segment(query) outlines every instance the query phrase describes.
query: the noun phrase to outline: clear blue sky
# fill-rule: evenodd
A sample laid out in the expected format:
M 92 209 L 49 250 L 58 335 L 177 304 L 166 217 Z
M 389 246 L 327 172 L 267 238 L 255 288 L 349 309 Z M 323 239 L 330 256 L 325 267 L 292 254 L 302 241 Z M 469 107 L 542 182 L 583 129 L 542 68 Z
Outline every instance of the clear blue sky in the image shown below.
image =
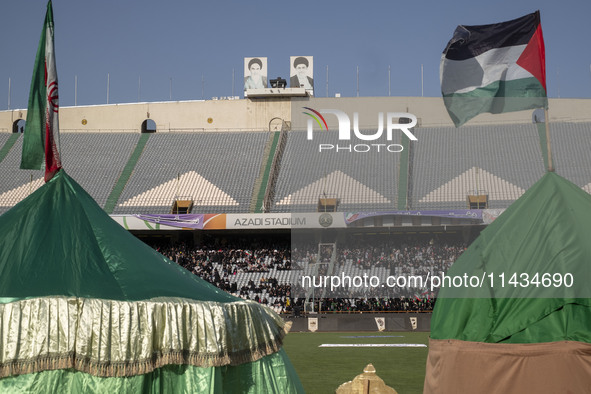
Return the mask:
M 289 56 L 314 56 L 315 94 L 319 97 L 326 97 L 326 66 L 329 68 L 329 95 L 357 96 L 357 67 L 359 67 L 359 96 L 388 96 L 388 67 L 391 67 L 391 95 L 396 96 L 421 96 L 421 65 L 423 65 L 424 96 L 440 96 L 439 67 L 441 53 L 458 24 L 477 25 L 509 20 L 540 9 L 547 54 L 547 84 L 550 97 L 591 98 L 591 28 L 589 24 L 591 1 L 526 0 L 478 1 L 474 0 L 372 1 L 350 1 L 302 0 L 295 2 L 266 1 L 124 0 L 54 0 L 55 40 L 61 106 L 83 105 L 105 104 L 107 100 L 107 73 L 110 77 L 109 103 L 126 103 L 139 101 L 168 101 L 172 95 L 172 100 L 189 100 L 233 95 L 242 96 L 244 57 L 259 56 L 268 58 L 269 77 L 289 77 Z M 0 33 L 3 55 L 0 64 L 0 110 L 8 109 L 9 89 L 11 109 L 26 107 L 34 59 L 46 9 L 47 0 L 2 0 L 0 11 Z M 79 82 L 75 96 L 75 77 Z

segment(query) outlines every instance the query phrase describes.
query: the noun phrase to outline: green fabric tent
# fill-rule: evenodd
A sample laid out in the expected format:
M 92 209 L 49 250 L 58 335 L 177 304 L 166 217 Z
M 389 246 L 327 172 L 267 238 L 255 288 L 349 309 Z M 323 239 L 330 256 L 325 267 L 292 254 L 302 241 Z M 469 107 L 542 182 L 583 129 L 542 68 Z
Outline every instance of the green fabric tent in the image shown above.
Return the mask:
M 0 217 L 0 391 L 51 392 L 167 392 L 248 393 L 270 392 L 291 393 L 304 392 L 301 383 L 281 346 L 287 329 L 280 317 L 265 306 L 231 296 L 180 267 L 138 240 L 110 218 L 78 184 L 62 170 L 53 179 Z
M 554 173 L 547 173 L 497 219 L 487 227 L 446 273 L 447 277 L 478 278 L 473 280 L 474 287 L 456 284 L 441 289 L 432 315 L 430 347 L 425 384 L 425 393 L 472 392 L 537 392 L 561 392 L 587 390 L 591 381 L 591 244 L 591 196 L 580 188 Z

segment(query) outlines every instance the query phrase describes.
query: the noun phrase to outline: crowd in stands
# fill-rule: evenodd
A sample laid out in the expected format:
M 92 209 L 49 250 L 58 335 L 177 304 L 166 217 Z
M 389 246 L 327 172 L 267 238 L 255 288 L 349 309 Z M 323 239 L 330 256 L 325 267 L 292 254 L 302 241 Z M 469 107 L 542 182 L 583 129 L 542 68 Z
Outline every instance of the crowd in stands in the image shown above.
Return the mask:
M 301 288 L 293 288 L 290 280 L 280 273 L 284 271 L 295 272 L 307 264 L 319 262 L 317 274 L 326 274 L 330 269 L 334 273 L 346 266 L 358 269 L 369 269 L 373 267 L 382 267 L 391 275 L 431 275 L 446 271 L 467 246 L 465 242 L 454 240 L 384 238 L 362 238 L 349 237 L 337 244 L 335 252 L 332 245 L 321 245 L 311 242 L 294 245 L 290 240 L 257 238 L 227 240 L 213 244 L 205 242 L 198 246 L 182 243 L 151 244 L 155 249 L 171 260 L 216 286 L 239 297 L 256 301 L 269 306 L 281 313 L 298 313 L 313 306 L 315 310 L 338 312 L 383 311 L 425 311 L 432 310 L 437 294 L 418 288 L 410 288 L 385 297 L 383 293 L 367 291 L 363 294 L 347 293 L 336 293 L 326 294 L 322 297 L 303 292 Z
M 418 297 L 380 298 L 359 298 L 355 299 L 337 298 L 326 298 L 321 301 L 321 310 L 328 312 L 377 312 L 400 311 L 427 311 L 432 310 L 436 298 Z
M 208 246 L 204 245 L 195 247 L 184 243 L 169 245 L 154 245 L 155 249 L 170 259 L 184 267 L 195 272 L 201 276 L 201 271 L 204 270 L 206 274 L 212 274 L 212 262 L 222 266 L 222 272 L 218 272 L 218 275 L 233 275 L 239 272 L 268 272 L 270 268 L 274 267 L 278 269 L 287 270 L 291 269 L 290 251 L 288 246 L 259 241 L 256 245 L 228 244 L 221 246 Z

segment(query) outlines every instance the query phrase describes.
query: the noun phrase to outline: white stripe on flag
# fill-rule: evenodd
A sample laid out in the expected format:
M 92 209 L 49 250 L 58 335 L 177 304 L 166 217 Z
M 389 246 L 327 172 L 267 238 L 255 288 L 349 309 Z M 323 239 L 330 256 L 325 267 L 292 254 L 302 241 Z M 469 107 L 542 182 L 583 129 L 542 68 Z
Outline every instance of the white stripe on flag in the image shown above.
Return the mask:
M 441 58 L 440 79 L 442 84 L 441 88 L 443 94 L 460 93 L 466 93 L 485 86 L 500 80 L 508 81 L 533 77 L 533 75 L 521 67 L 515 64 L 525 49 L 526 45 L 522 45 L 492 49 L 474 58 L 459 61 L 446 59 L 444 53 Z M 482 75 L 482 70 L 485 70 L 484 75 Z

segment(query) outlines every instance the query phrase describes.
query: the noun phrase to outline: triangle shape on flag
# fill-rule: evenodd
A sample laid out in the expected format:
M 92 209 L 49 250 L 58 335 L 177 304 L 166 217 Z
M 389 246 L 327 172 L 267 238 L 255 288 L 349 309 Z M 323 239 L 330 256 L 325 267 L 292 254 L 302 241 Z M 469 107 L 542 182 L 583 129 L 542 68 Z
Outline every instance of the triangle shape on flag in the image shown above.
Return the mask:
M 329 197 L 336 197 L 340 199 L 340 204 L 350 204 L 379 203 L 388 204 L 392 202 L 379 193 L 339 170 L 337 170 L 324 177 L 285 197 L 278 202 L 277 205 L 317 204 L 319 198 L 325 195 Z
M 118 205 L 119 207 L 136 206 L 167 206 L 172 204 L 176 196 L 186 196 L 192 198 L 194 206 L 236 206 L 240 204 L 237 201 L 218 187 L 194 171 L 191 171 L 180 175 L 179 179 L 175 178 L 143 193 L 133 197 Z
M 14 189 L 5 192 L 0 195 L 0 206 L 10 207 L 15 205 L 24 199 L 44 184 L 44 178 L 39 178 Z
M 420 203 L 460 201 L 466 201 L 467 194 L 479 194 L 476 189 L 489 195 L 489 200 L 515 200 L 523 194 L 525 190 L 497 176 L 477 167 L 473 167 L 431 192 L 419 200 Z
M 591 183 L 589 183 L 581 188 L 583 189 L 583 190 L 590 194 L 591 194 Z
M 531 73 L 540 83 L 546 91 L 546 81 L 545 58 L 545 50 L 542 31 L 540 25 L 538 25 L 535 32 L 528 43 L 526 47 L 516 62 L 519 66 Z

